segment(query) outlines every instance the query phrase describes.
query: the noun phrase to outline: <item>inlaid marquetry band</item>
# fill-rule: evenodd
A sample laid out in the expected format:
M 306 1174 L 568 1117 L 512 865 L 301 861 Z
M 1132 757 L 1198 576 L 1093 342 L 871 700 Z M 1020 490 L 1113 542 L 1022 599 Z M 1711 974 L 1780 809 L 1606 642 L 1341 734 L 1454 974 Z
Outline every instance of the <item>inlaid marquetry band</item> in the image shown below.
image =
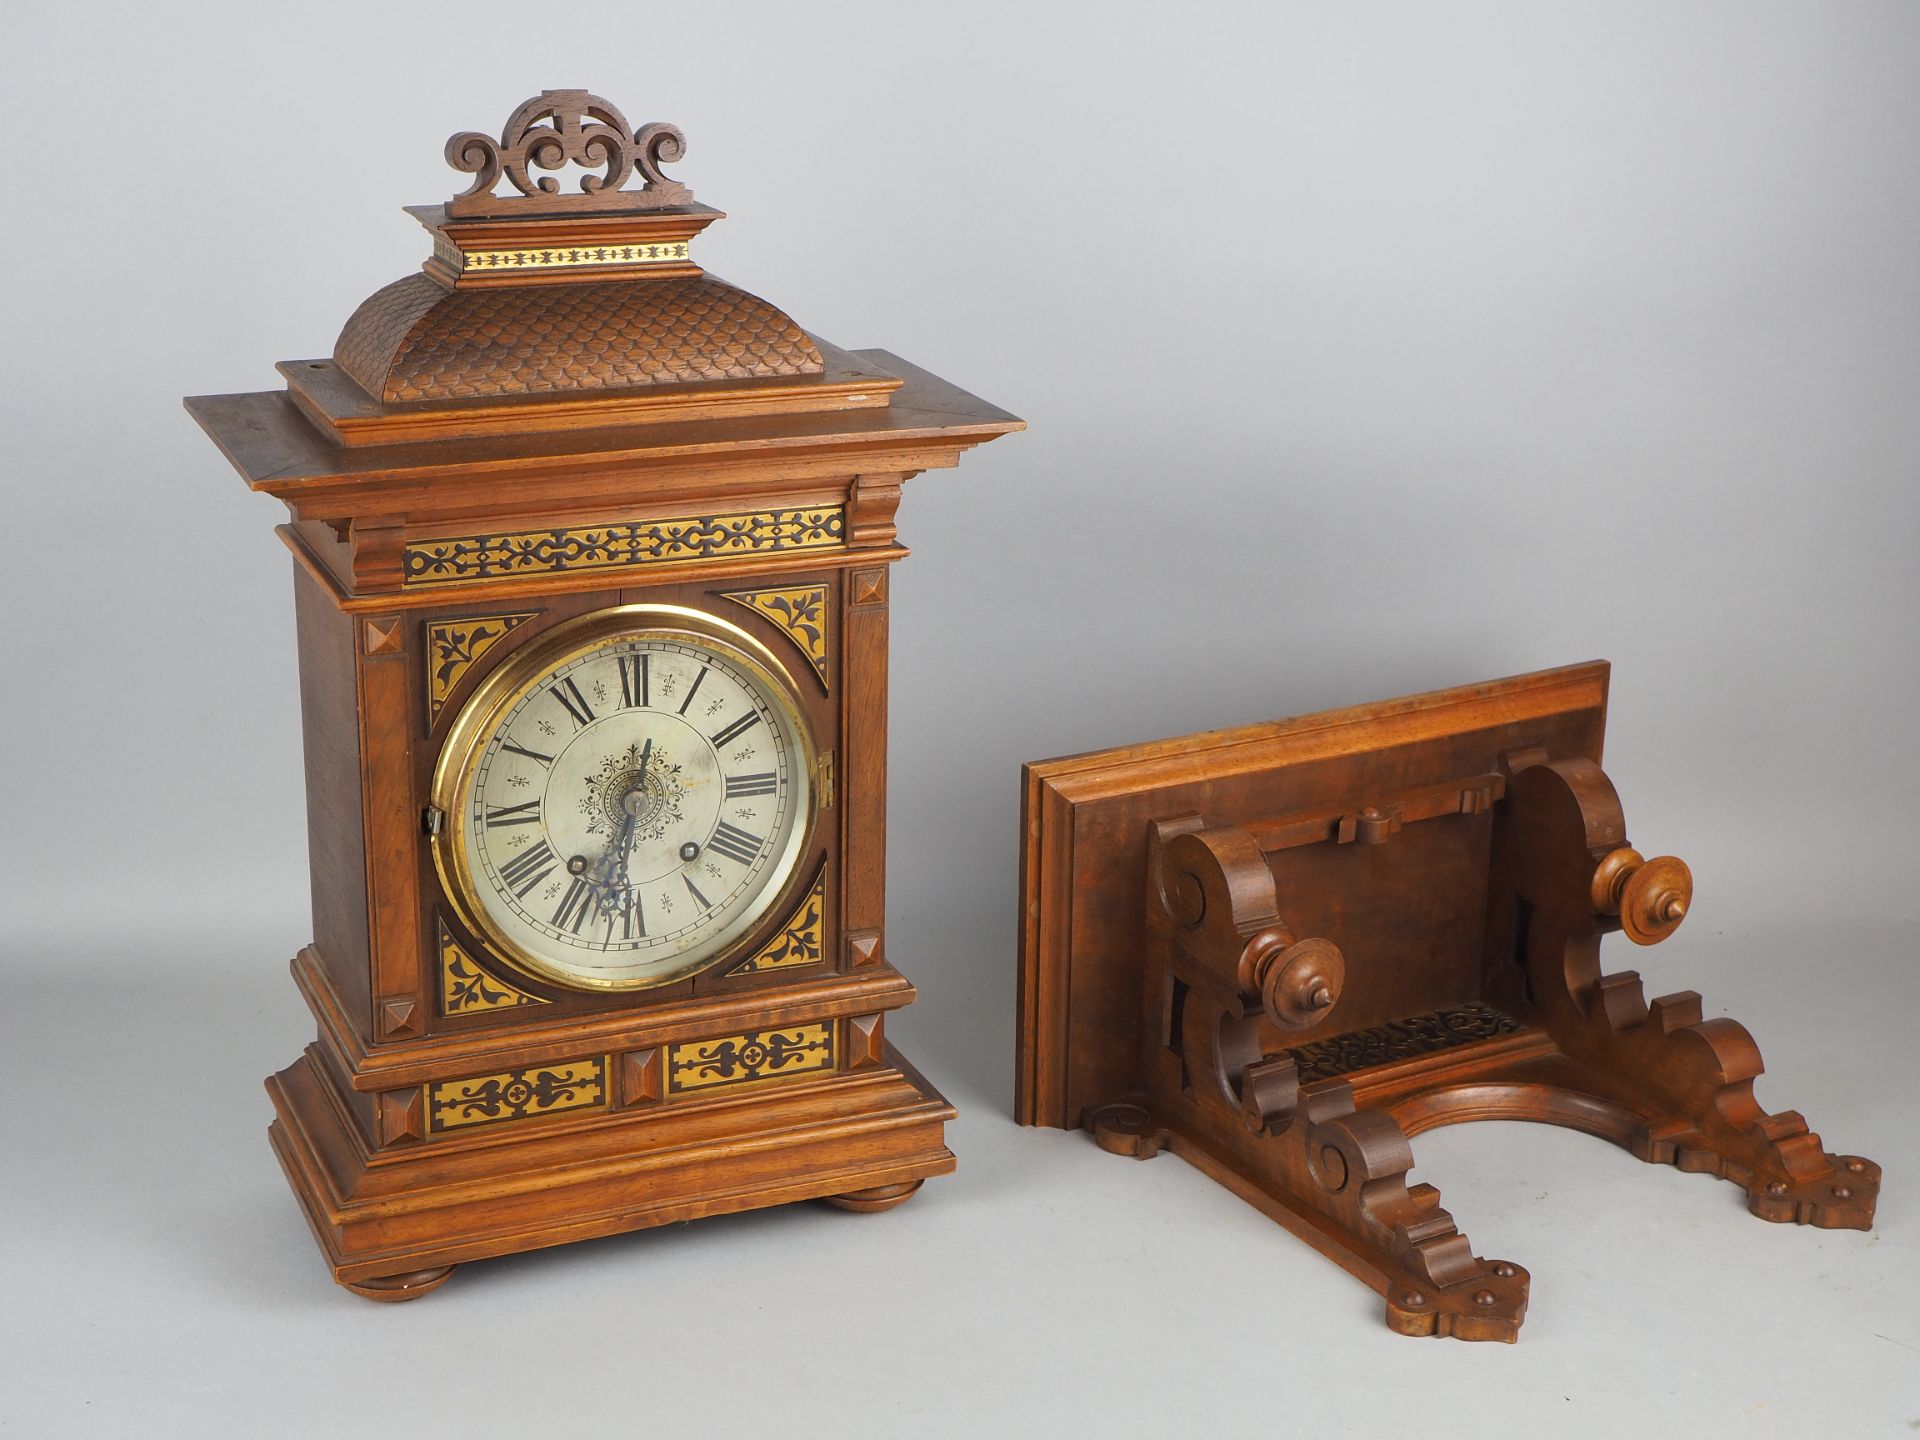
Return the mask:
M 438 258 L 455 272 L 588 270 L 615 266 L 628 267 L 687 263 L 690 259 L 689 240 L 574 247 L 464 250 L 441 236 L 435 236 L 435 252 Z
M 438 1135 L 473 1127 L 605 1107 L 607 1098 L 606 1058 L 597 1057 L 530 1067 L 452 1081 L 432 1082 L 424 1086 L 429 1134 Z
M 407 543 L 403 552 L 403 584 L 413 587 L 465 583 L 514 577 L 665 566 L 733 556 L 844 549 L 846 532 L 844 506 L 819 506 L 796 509 L 694 516 L 583 527 L 494 533 Z
M 594 1056 L 449 1081 L 429 1082 L 421 1087 L 429 1136 L 439 1136 L 478 1127 L 608 1108 L 608 1056 Z M 836 1022 L 822 1021 L 666 1045 L 665 1099 L 727 1087 L 834 1071 L 840 1058 Z
M 834 1070 L 837 1061 L 835 1031 L 833 1022 L 819 1022 L 676 1044 L 667 1047 L 666 1093 L 668 1097 L 751 1082 Z

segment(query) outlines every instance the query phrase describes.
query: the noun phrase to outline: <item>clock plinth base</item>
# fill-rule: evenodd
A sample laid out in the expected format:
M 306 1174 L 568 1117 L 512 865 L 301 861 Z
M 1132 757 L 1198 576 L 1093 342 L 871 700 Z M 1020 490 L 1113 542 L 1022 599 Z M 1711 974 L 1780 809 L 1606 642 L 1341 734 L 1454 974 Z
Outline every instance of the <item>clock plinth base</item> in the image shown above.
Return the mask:
M 909 1182 L 872 1188 L 825 1197 L 829 1205 L 854 1213 L 876 1213 L 897 1207 L 916 1195 L 924 1182 L 916 1180 Z
M 955 1162 L 942 1137 L 956 1111 L 889 1045 L 883 1063 L 848 1072 L 745 1085 L 738 1092 L 561 1117 L 473 1127 L 464 1133 L 376 1148 L 355 1116 L 354 1098 L 341 1090 L 319 1044 L 266 1083 L 277 1113 L 268 1135 L 336 1282 L 374 1300 L 404 1299 L 427 1292 L 459 1263 L 708 1216 L 803 1200 L 885 1195 L 880 1207 L 904 1201 L 928 1177 L 952 1172 Z

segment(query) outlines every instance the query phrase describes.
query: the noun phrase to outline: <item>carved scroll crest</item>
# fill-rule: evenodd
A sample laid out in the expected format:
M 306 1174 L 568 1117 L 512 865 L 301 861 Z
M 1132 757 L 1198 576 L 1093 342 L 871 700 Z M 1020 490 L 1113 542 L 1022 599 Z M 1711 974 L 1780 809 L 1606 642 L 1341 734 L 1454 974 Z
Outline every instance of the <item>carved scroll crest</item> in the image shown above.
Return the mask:
M 661 173 L 660 165 L 679 161 L 685 153 L 685 136 L 675 125 L 648 123 L 636 134 L 621 112 L 609 102 L 582 89 L 549 90 L 521 104 L 509 118 L 498 141 L 480 132 L 462 132 L 449 138 L 444 154 L 450 167 L 476 176 L 472 186 L 449 202 L 447 210 L 452 217 L 553 215 L 658 209 L 690 204 L 692 191 Z M 578 194 L 562 194 L 561 181 L 551 176 L 533 177 L 529 169 L 560 170 L 570 163 L 605 172 L 582 176 Z M 492 190 L 503 174 L 520 195 L 495 196 Z M 644 183 L 635 191 L 622 188 L 636 170 Z

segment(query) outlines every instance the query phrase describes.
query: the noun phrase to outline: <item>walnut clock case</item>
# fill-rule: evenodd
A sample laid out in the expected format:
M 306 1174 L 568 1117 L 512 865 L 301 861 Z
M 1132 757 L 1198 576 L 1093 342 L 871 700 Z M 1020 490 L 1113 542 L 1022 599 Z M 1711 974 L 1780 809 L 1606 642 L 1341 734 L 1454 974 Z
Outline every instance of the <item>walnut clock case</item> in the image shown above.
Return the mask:
M 846 352 L 804 331 L 776 307 L 703 272 L 692 256 L 698 234 L 721 216 L 661 171 L 685 146 L 673 126 L 631 128 L 615 107 L 583 91 L 548 91 L 518 108 L 500 136 L 456 134 L 445 154 L 474 184 L 448 204 L 411 210 L 433 238 L 424 270 L 379 290 L 349 319 L 330 358 L 282 363 L 283 391 L 189 399 L 188 409 L 247 481 L 290 507 L 281 535 L 293 553 L 315 935 L 292 972 L 319 1025 L 316 1044 L 270 1080 L 273 1146 L 337 1281 L 375 1300 L 423 1295 L 464 1261 L 706 1215 L 817 1197 L 860 1211 L 888 1208 L 954 1165 L 942 1129 L 955 1112 L 885 1040 L 885 1016 L 915 998 L 884 941 L 888 592 L 902 483 L 1023 422 L 882 351 Z M 591 171 L 575 191 L 542 174 L 573 162 Z

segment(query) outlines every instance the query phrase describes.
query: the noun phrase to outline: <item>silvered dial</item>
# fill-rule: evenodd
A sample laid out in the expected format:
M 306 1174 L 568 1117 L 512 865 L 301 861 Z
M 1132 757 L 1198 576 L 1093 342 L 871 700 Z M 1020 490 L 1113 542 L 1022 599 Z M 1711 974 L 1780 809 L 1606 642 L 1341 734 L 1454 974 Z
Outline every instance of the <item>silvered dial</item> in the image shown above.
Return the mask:
M 488 712 L 448 747 L 458 777 L 449 807 L 459 887 L 478 913 L 471 917 L 515 961 L 565 985 L 623 988 L 666 983 L 710 964 L 754 926 L 794 868 L 809 816 L 811 753 L 795 704 L 773 670 L 709 619 L 702 628 L 613 627 L 609 611 L 589 639 L 538 652 L 504 693 L 475 699 Z

